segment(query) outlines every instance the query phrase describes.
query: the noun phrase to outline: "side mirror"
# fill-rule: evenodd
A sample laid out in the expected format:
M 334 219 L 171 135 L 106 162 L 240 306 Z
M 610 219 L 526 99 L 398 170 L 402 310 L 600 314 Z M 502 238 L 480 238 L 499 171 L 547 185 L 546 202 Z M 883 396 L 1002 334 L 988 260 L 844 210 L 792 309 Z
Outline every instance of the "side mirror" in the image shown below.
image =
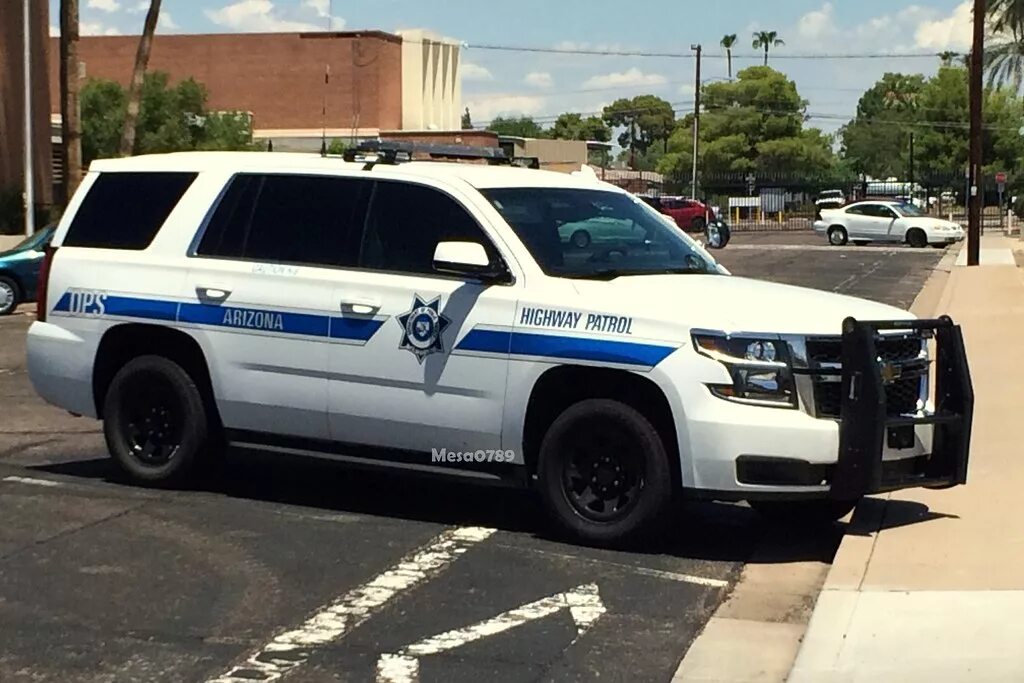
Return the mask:
M 468 276 L 486 280 L 499 279 L 506 273 L 492 264 L 483 246 L 475 242 L 438 242 L 433 259 L 433 266 L 436 271 L 442 273 L 463 276 Z
M 708 223 L 705 229 L 705 234 L 707 242 L 706 246 L 710 249 L 722 249 L 726 247 L 731 237 L 731 232 L 727 224 L 722 221 L 713 221 Z

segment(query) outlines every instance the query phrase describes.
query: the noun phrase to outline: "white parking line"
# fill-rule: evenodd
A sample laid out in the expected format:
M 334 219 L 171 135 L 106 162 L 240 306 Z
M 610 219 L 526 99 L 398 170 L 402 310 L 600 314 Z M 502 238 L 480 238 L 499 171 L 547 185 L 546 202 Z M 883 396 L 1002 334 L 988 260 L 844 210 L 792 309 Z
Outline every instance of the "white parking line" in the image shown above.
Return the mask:
M 62 485 L 60 482 L 29 477 L 13 476 L 8 476 L 3 478 L 3 481 L 7 482 L 18 483 L 46 487 L 58 487 Z
M 312 649 L 342 638 L 356 628 L 398 594 L 434 577 L 472 546 L 490 537 L 496 530 L 477 527 L 467 527 L 447 531 L 369 582 L 355 588 L 313 615 L 297 628 L 280 634 L 271 640 L 267 645 L 227 672 L 210 680 L 210 683 L 244 683 L 276 681 L 308 660 Z

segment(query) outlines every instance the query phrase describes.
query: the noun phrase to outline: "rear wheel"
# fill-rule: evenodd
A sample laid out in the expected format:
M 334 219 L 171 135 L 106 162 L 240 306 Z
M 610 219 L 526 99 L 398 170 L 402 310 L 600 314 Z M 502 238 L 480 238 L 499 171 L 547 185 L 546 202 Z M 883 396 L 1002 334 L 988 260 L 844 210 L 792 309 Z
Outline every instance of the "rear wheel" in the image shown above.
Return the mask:
M 918 228 L 913 228 L 907 232 L 906 240 L 909 245 L 914 248 L 922 248 L 928 246 L 928 239 L 926 233 L 922 230 Z
M 693 219 L 691 223 L 693 231 L 699 232 L 704 230 L 706 226 L 706 221 L 704 217 L 698 216 Z
M 817 499 L 813 500 L 789 501 L 765 500 L 749 501 L 750 506 L 772 522 L 798 526 L 820 526 L 830 524 L 843 518 L 853 510 L 859 502 L 860 498 L 850 500 Z
M 211 443 L 209 414 L 199 390 L 192 378 L 181 366 L 162 356 L 149 355 L 135 358 L 123 366 L 113 378 L 104 401 L 104 432 L 109 451 L 120 468 L 135 481 L 151 486 L 172 486 L 182 484 L 204 457 Z
M 0 276 L 0 315 L 8 315 L 12 313 L 20 302 L 21 296 L 20 288 L 14 280 L 5 276 Z
M 827 235 L 830 244 L 834 246 L 842 246 L 847 244 L 848 238 L 847 232 L 845 228 L 841 226 L 833 226 L 828 229 Z
M 541 444 L 538 473 L 540 490 L 551 518 L 561 531 L 577 540 L 598 545 L 618 544 L 654 530 L 671 499 L 671 472 L 665 447 L 657 431 L 643 415 L 633 408 L 617 401 L 604 399 L 588 399 L 570 406 L 552 423 Z
M 581 249 L 588 247 L 591 243 L 592 239 L 588 231 L 580 229 L 574 232 L 571 237 L 571 241 L 574 246 Z

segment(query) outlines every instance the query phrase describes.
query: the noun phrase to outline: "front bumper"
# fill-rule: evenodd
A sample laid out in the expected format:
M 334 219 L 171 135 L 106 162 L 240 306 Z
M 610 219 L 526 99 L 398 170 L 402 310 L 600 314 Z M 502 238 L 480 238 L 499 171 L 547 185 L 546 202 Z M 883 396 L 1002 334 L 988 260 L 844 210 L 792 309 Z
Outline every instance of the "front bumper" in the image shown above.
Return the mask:
M 965 483 L 973 406 L 973 392 L 960 329 L 947 318 L 937 320 L 860 322 L 849 318 L 843 325 L 841 398 L 838 417 L 816 417 L 802 394 L 800 411 L 739 405 L 705 394 L 704 399 L 691 395 L 685 429 L 691 474 L 684 483 L 696 496 L 720 499 L 831 497 L 843 499 L 916 486 L 945 487 Z M 875 342 L 880 331 L 908 330 L 934 338 L 937 348 L 933 361 L 935 398 L 927 410 L 891 415 L 901 409 L 888 406 L 883 368 Z M 891 383 L 891 368 L 885 370 Z

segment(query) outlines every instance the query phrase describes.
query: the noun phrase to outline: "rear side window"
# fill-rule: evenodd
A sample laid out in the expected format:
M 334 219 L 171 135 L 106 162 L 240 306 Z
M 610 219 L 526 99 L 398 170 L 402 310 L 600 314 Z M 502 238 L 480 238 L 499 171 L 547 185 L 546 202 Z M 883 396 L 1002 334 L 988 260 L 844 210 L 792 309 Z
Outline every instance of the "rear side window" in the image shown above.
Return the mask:
M 197 254 L 203 256 L 335 267 L 354 266 L 372 183 L 368 180 L 327 176 L 242 174 L 234 177 L 218 205 L 197 249 Z
M 142 250 L 148 247 L 168 216 L 196 177 L 196 173 L 154 173 L 132 172 L 128 173 L 103 173 L 96 179 L 75 215 L 63 242 L 63 246 L 134 250 Z

